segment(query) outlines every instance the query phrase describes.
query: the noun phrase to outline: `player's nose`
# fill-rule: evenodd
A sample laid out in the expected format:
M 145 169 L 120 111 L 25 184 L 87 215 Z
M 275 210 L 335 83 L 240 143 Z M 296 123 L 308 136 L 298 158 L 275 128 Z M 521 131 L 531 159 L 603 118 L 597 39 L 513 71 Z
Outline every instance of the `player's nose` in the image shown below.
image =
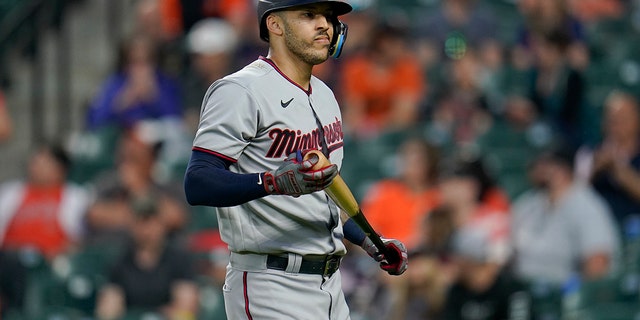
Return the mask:
M 318 14 L 316 19 L 317 27 L 318 29 L 325 30 L 329 29 L 330 25 L 330 20 L 327 16 L 320 14 Z

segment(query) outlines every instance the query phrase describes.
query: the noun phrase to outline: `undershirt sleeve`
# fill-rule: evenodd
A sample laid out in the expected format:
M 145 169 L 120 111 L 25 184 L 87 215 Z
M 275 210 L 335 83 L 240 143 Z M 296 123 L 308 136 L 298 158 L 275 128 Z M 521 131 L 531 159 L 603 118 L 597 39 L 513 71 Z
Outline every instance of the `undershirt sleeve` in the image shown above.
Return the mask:
M 348 219 L 343 226 L 343 231 L 345 238 L 352 243 L 358 246 L 362 246 L 363 243 L 366 237 L 366 235 L 358 225 L 352 219 Z
M 193 150 L 185 175 L 184 184 L 185 193 L 188 203 L 192 205 L 200 205 L 216 207 L 225 207 L 239 205 L 268 195 L 262 183 L 263 173 L 242 174 L 231 172 L 229 169 L 231 162 L 213 154 L 203 152 L 197 150 Z

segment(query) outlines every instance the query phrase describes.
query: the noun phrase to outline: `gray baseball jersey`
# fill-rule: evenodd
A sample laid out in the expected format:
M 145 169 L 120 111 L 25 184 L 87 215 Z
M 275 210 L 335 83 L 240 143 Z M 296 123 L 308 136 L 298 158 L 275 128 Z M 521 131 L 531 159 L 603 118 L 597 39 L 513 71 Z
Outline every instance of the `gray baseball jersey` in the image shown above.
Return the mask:
M 205 95 L 200 116 L 200 123 L 194 141 L 194 149 L 215 154 L 232 162 L 230 170 L 237 173 L 254 173 L 277 169 L 292 151 L 308 149 L 322 150 L 322 132 L 326 143 L 326 151 L 331 162 L 340 166 L 343 158 L 343 137 L 340 110 L 332 91 L 319 79 L 312 76 L 309 89 L 305 90 L 282 73 L 272 61 L 262 57 L 241 70 L 213 83 Z M 294 198 L 286 195 L 271 195 L 232 207 L 217 208 L 219 226 L 222 238 L 229 246 L 231 251 L 275 254 L 289 252 L 302 255 L 315 254 L 345 254 L 346 250 L 341 240 L 343 236 L 338 207 L 322 191 Z

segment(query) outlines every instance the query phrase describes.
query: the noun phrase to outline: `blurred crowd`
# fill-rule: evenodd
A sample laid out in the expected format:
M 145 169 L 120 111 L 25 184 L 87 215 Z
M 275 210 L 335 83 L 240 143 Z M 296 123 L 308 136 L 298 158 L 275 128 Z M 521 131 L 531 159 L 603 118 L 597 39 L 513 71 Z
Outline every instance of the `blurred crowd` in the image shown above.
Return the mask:
M 362 250 L 352 247 L 341 266 L 344 287 L 354 320 L 411 319 L 582 319 L 586 313 L 609 310 L 599 304 L 630 311 L 627 320 L 640 313 L 640 95 L 640 50 L 640 2 L 617 0 L 452 0 L 410 1 L 351 1 L 355 11 L 341 18 L 349 25 L 348 41 L 341 57 L 315 67 L 314 74 L 332 87 L 342 108 L 345 156 L 341 174 L 353 191 L 370 223 L 384 237 L 400 239 L 410 251 L 409 271 L 401 277 L 385 276 Z M 181 187 L 204 92 L 212 82 L 267 54 L 267 45 L 259 39 L 254 0 L 137 0 L 132 30 L 113 54 L 114 65 L 87 107 L 83 132 L 69 141 L 48 141 L 32 150 L 22 179 L 0 183 L 0 316 L 10 319 L 44 319 L 54 313 L 102 319 L 138 319 L 147 314 L 162 319 L 225 319 L 221 296 L 228 253 L 216 230 L 217 222 L 213 208 L 187 206 Z M 11 138 L 12 123 L 0 93 L 0 143 Z

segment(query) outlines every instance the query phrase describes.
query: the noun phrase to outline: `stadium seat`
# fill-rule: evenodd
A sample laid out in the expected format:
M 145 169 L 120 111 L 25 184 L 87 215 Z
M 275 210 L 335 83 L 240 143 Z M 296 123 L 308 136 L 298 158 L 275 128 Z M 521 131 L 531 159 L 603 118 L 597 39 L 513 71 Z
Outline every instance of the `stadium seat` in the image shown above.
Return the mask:
M 97 175 L 105 170 L 114 168 L 115 164 L 115 158 L 114 153 L 116 149 L 116 145 L 121 133 L 119 129 L 115 127 L 106 127 L 90 132 L 83 132 L 71 138 L 71 147 L 69 151 L 71 157 L 72 163 L 69 174 L 69 179 L 74 182 L 82 184 L 92 181 Z
M 611 303 L 601 304 L 590 306 L 564 318 L 568 320 L 631 320 L 640 319 L 640 305 L 636 302 L 613 302 Z
M 532 320 L 562 320 L 562 291 L 560 287 L 542 282 L 533 282 L 528 285 L 531 297 L 532 315 Z
M 494 125 L 487 133 L 478 139 L 478 145 L 486 161 L 489 170 L 497 180 L 498 184 L 503 188 L 512 199 L 526 190 L 529 186 L 527 175 L 527 167 L 540 149 L 535 145 L 525 131 L 516 131 L 509 127 L 506 123 L 498 121 Z

